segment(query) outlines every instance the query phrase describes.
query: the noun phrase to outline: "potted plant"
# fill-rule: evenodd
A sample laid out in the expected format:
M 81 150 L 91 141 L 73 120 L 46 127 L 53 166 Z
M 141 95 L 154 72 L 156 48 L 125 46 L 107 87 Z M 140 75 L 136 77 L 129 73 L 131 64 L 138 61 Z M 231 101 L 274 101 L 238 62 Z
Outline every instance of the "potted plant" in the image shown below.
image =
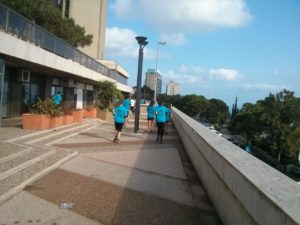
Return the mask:
M 73 106 L 70 104 L 65 104 L 63 108 L 64 108 L 63 113 L 64 117 L 63 121 L 64 119 L 64 124 L 70 124 L 74 122 L 74 117 L 72 113 L 73 109 Z
M 85 107 L 84 113 L 84 117 L 87 118 L 96 118 L 97 116 L 97 110 L 96 106 L 92 104 L 93 105 L 89 105 Z
M 40 130 L 49 129 L 49 128 L 54 126 L 55 123 L 51 120 L 55 117 L 59 117 L 61 111 L 59 107 L 53 103 L 52 99 L 50 98 L 45 100 L 41 100 L 39 97 L 37 100 L 29 109 L 30 113 L 27 113 L 23 114 L 22 118 L 23 122 L 23 129 Z
M 123 99 L 123 96 L 121 92 L 117 89 L 115 84 L 114 82 L 106 81 L 100 81 L 96 86 L 96 103 L 99 109 L 98 114 L 97 112 L 97 117 L 108 122 L 109 123 L 114 123 L 112 111 L 114 106 L 114 100 L 117 99 Z

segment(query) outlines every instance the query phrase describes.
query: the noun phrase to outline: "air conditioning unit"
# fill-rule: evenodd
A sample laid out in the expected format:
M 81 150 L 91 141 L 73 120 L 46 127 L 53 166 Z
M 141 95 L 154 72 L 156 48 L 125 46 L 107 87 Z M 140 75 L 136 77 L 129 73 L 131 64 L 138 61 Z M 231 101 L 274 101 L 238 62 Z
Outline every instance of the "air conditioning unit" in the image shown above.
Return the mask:
M 29 70 L 21 69 L 23 70 L 20 70 L 18 74 L 17 79 L 19 82 L 30 82 L 30 77 L 31 75 Z

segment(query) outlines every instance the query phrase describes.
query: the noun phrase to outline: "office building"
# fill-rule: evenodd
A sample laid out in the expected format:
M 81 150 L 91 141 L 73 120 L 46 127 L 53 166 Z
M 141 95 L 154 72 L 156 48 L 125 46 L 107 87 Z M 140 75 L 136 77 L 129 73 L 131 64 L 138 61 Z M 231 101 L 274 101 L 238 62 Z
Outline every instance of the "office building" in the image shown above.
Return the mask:
M 169 95 L 176 95 L 180 94 L 179 87 L 180 87 L 178 83 L 174 82 L 171 80 L 167 83 L 166 88 L 166 94 Z
M 145 81 L 145 85 L 149 87 L 150 89 L 155 90 L 155 82 L 156 84 L 156 91 L 157 97 L 160 93 L 161 95 L 162 85 L 162 77 L 159 73 L 154 70 L 156 69 L 148 69 L 146 73 Z
M 39 26 L 16 13 L 0 3 L 0 10 L 1 14 L 0 21 L 0 115 L 0 127 L 2 119 L 19 117 L 24 113 L 28 112 L 30 106 L 37 97 L 44 99 L 49 98 L 55 93 L 59 91 L 63 94 L 63 103 L 70 105 L 75 108 L 81 109 L 95 101 L 95 87 L 98 81 L 102 81 L 107 80 L 116 83 L 116 88 L 124 93 L 133 93 L 133 89 L 127 85 L 128 73 L 119 66 L 114 65 L 114 62 L 101 62 L 83 53 L 77 49 L 72 47 L 61 39 L 55 36 Z
M 54 2 L 62 11 L 62 16 L 74 19 L 75 23 L 85 28 L 86 34 L 93 34 L 93 41 L 90 46 L 86 46 L 82 48 L 77 48 L 91 57 L 100 60 L 104 59 L 105 37 L 106 24 L 107 4 L 107 0 L 54 0 Z

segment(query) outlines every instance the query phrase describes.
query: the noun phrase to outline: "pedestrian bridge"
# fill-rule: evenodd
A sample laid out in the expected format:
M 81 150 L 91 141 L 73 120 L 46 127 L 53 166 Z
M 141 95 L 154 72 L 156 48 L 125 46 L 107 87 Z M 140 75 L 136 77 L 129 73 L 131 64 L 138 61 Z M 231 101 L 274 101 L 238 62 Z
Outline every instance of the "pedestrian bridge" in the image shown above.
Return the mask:
M 82 124 L 74 124 L 46 131 L 38 132 L 25 131 L 17 128 L 0 128 L 1 147 L 0 154 L 0 224 L 21 224 L 34 223 L 38 224 L 95 225 L 107 224 L 124 225 L 176 225 L 196 225 L 223 225 L 293 225 L 300 224 L 300 185 L 223 138 L 213 133 L 207 128 L 173 107 L 173 125 L 161 144 L 157 143 L 155 133 L 147 134 L 144 107 L 141 111 L 140 128 L 138 133 L 133 132 L 133 120 L 129 121 L 122 133 L 120 145 L 113 143 L 114 129 L 112 125 L 98 119 L 85 119 Z
M 225 139 L 208 131 L 209 129 L 203 126 L 199 123 L 175 108 L 174 111 L 173 122 L 187 152 L 208 195 L 223 224 L 234 225 L 248 224 L 277 225 L 300 224 L 300 186 L 294 181 L 289 178 L 241 149 Z

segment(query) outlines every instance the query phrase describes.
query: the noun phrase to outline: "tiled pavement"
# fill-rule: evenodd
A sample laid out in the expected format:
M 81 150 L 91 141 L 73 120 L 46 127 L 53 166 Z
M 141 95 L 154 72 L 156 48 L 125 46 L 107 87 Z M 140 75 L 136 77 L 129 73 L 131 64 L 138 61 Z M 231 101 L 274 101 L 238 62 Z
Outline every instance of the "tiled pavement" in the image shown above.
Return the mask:
M 85 119 L 83 124 L 76 124 L 49 131 L 37 132 L 29 132 L 14 128 L 0 128 L 1 147 L 0 154 L 0 225 L 5 224 L 83 225 L 104 224 L 129 225 L 155 224 L 160 225 L 171 224 L 189 225 L 198 224 L 220 224 L 216 214 L 212 208 L 203 189 L 193 169 L 175 130 L 171 127 L 162 144 L 155 143 L 156 135 L 146 133 L 145 121 L 141 121 L 139 133 L 134 133 L 132 120 L 128 123 L 122 134 L 121 143 L 117 144 L 113 143 L 114 127 L 97 119 Z

